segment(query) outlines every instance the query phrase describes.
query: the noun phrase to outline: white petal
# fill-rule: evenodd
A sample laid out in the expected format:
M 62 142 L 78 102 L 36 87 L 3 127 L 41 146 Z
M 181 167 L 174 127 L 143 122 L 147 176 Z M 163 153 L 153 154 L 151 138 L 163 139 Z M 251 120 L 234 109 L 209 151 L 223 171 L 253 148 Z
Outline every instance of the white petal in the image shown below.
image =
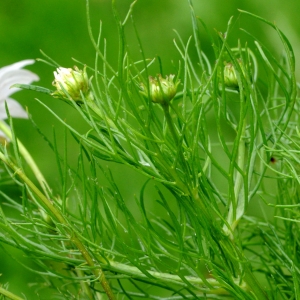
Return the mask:
M 9 97 L 6 101 L 10 115 L 12 116 L 10 117 L 21 118 L 28 118 L 27 112 L 24 109 L 16 100 L 10 98 Z M 7 117 L 5 106 L 5 101 L 1 101 L 0 104 L 0 119 L 6 119 Z
M 25 60 L 20 62 L 4 67 L 0 69 L 0 100 L 5 100 L 5 98 L 9 96 L 19 90 L 19 89 L 15 88 L 11 89 L 10 88 L 12 85 L 17 83 L 24 84 L 29 84 L 33 81 L 35 81 L 39 80 L 39 77 L 34 73 L 28 70 L 19 69 L 22 67 L 35 62 L 32 60 Z
M 21 69 L 26 66 L 29 65 L 33 64 L 36 61 L 32 59 L 27 59 L 29 60 L 25 60 L 18 62 L 17 62 L 13 64 L 0 68 L 0 77 L 3 71 L 3 73 L 13 70 L 17 70 Z
M 31 82 L 39 80 L 39 78 L 37 75 L 30 71 L 21 69 L 21 70 L 10 71 L 3 74 L 2 73 L 2 77 L 0 73 L 0 99 L 3 100 L 7 97 L 19 90 L 20 89 L 14 88 L 10 88 L 12 85 L 17 83 L 22 84 L 30 84 Z

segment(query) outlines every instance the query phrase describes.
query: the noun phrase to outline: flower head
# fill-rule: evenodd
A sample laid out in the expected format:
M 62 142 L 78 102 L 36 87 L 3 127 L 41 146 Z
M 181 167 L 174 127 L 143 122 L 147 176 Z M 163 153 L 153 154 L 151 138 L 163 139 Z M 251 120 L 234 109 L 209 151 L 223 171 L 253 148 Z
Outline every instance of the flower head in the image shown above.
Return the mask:
M 238 88 L 238 80 L 236 70 L 233 64 L 231 63 L 225 63 L 224 70 L 224 82 L 225 86 L 233 88 Z M 244 68 L 241 61 L 239 59 L 238 62 L 240 66 L 243 73 L 244 73 Z
M 150 76 L 149 79 L 150 98 L 152 102 L 157 103 L 164 104 L 168 103 L 175 97 L 179 83 L 178 79 L 175 83 L 174 80 L 175 75 L 170 75 L 165 78 L 163 78 L 160 74 L 154 78 Z M 148 97 L 148 93 L 144 84 L 140 84 L 141 92 L 144 96 Z
M 12 117 L 21 118 L 28 118 L 27 113 L 17 101 L 9 97 L 12 94 L 18 91 L 18 88 L 9 88 L 14 84 L 29 84 L 34 81 L 38 81 L 39 77 L 34 73 L 28 70 L 22 69 L 25 66 L 33 64 L 34 60 L 25 60 L 0 68 L 0 120 L 6 119 L 7 117 L 5 106 L 5 102 L 6 102 L 9 112 Z M 0 131 L 0 136 L 5 137 L 4 133 Z
M 75 65 L 74 68 L 65 68 L 59 67 L 54 73 L 55 79 L 52 84 L 56 87 L 56 91 L 52 93 L 52 96 L 67 99 L 73 99 L 71 100 L 82 102 L 82 93 L 86 99 L 93 99 L 92 94 L 90 90 L 89 83 L 89 79 L 86 71 L 86 67 L 82 70 L 78 69 Z

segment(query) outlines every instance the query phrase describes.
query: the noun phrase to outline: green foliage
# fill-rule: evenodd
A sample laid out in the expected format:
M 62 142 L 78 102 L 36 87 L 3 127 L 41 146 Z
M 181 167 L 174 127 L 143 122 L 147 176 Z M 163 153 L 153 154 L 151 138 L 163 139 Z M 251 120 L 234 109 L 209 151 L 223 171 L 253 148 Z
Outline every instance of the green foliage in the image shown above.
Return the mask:
M 21 202 L 13 194 L 1 192 L 2 204 L 0 211 L 0 241 L 21 250 L 36 263 L 34 271 L 44 277 L 44 289 L 55 299 L 100 299 L 105 294 L 110 299 L 298 299 L 300 274 L 298 257 L 299 249 L 299 190 L 300 134 L 297 127 L 299 114 L 293 50 L 285 35 L 272 23 L 246 12 L 241 12 L 244 17 L 251 17 L 273 28 L 281 41 L 283 53 L 280 59 L 249 33 L 249 43 L 234 47 L 227 42 L 234 25 L 230 19 L 225 34 L 220 33 L 211 37 L 215 61 L 212 65 L 201 49 L 200 23 L 190 2 L 193 30 L 191 38 L 185 43 L 178 34 L 174 44 L 182 59 L 175 66 L 176 80 L 181 80 L 176 96 L 171 102 L 153 103 L 144 91 L 150 89 L 149 77 L 155 68 L 162 74 L 162 62 L 146 58 L 136 28 L 137 44 L 141 51 L 141 61 L 133 61 L 128 50 L 124 30 L 130 19 L 136 1 L 131 4 L 128 14 L 121 20 L 112 0 L 114 14 L 119 34 L 119 52 L 117 69 L 107 59 L 107 44 L 100 34 L 95 40 L 89 27 L 89 33 L 96 52 L 95 66 L 86 68 L 92 78 L 89 82 L 93 97 L 88 99 L 81 93 L 82 101 L 76 103 L 67 90 L 63 90 L 67 102 L 88 123 L 89 131 L 80 133 L 40 101 L 71 133 L 78 145 L 78 160 L 75 168 L 68 163 L 67 138 L 61 155 L 55 136 L 49 144 L 55 153 L 60 189 L 50 188 L 29 154 L 13 133 L 13 123 L 10 118 L 11 133 L 3 123 L 0 128 L 11 136 L 11 149 L 1 148 L 0 158 L 6 167 L 6 175 L 0 178 L 3 185 L 9 178 L 14 180 L 15 190 L 20 190 Z M 124 165 L 145 177 L 139 194 L 131 199 L 124 197 L 110 167 L 115 164 Z M 25 89 L 31 89 L 51 95 L 52 91 L 41 87 L 18 85 Z M 26 163 L 32 170 L 36 179 L 31 180 L 26 171 Z M 230 86 L 224 66 L 230 62 Z M 191 58 L 190 51 L 197 51 L 197 61 Z M 135 185 L 129 178 L 122 178 L 127 185 Z M 155 198 L 149 197 L 149 190 L 156 190 Z M 14 213 L 4 209 L 6 204 Z M 82 70 L 85 65 L 77 62 Z M 257 214 L 258 207 L 263 214 Z

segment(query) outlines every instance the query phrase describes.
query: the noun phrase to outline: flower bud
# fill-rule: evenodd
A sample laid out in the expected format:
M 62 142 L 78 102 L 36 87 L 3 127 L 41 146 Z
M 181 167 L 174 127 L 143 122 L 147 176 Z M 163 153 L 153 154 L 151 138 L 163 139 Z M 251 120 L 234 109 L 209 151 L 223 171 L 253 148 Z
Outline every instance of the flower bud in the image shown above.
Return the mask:
M 174 84 L 174 79 L 175 75 L 170 74 L 172 75 L 166 76 L 165 80 L 160 74 L 155 78 L 154 78 L 150 76 L 149 78 L 150 100 L 155 103 L 166 104 L 168 103 L 175 97 L 179 81 L 178 79 Z M 148 97 L 148 93 L 144 84 L 141 84 L 140 89 L 141 87 L 141 92 L 144 96 Z
M 71 99 L 75 101 L 82 102 L 82 98 L 81 93 L 83 94 L 86 99 L 93 99 L 93 97 L 89 87 L 89 81 L 88 76 L 86 72 L 86 66 L 83 70 L 79 70 L 75 65 L 73 69 L 69 68 L 65 68 L 59 67 L 54 73 L 55 80 L 53 81 L 52 85 L 56 87 L 56 91 L 52 93 L 52 96 L 67 99 Z
M 226 63 L 224 69 L 224 82 L 225 86 L 233 88 L 238 88 L 238 80 L 236 70 L 234 67 L 235 66 L 231 63 Z M 242 64 L 240 60 L 238 60 L 238 62 L 241 68 L 243 73 L 244 73 L 243 65 Z

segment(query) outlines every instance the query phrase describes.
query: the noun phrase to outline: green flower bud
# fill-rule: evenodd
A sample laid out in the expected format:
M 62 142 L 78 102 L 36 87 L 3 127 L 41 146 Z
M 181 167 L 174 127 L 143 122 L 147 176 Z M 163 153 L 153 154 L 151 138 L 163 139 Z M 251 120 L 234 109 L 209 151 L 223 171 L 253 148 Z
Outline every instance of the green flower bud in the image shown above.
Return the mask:
M 160 74 L 155 78 L 154 78 L 150 76 L 149 79 L 150 98 L 152 102 L 157 103 L 164 104 L 168 103 L 175 97 L 178 85 L 179 85 L 179 80 L 177 80 L 174 84 L 174 79 L 175 75 L 170 74 L 172 75 L 166 76 L 165 80 Z M 146 98 L 149 95 L 146 88 L 144 84 L 140 84 L 141 92 Z
M 52 93 L 53 96 L 58 98 L 71 99 L 78 102 L 82 102 L 82 98 L 81 93 L 83 94 L 86 99 L 93 99 L 93 96 L 90 90 L 88 76 L 86 72 L 86 66 L 83 70 L 79 70 L 75 65 L 73 69 L 69 68 L 65 68 L 59 67 L 54 73 L 55 80 L 53 81 L 52 85 L 56 87 L 56 91 Z
M 234 88 L 238 88 L 238 80 L 236 71 L 233 64 L 231 63 L 226 63 L 224 69 L 224 84 L 228 87 Z M 243 73 L 244 73 L 244 71 L 242 63 L 239 59 L 238 62 L 241 68 Z

